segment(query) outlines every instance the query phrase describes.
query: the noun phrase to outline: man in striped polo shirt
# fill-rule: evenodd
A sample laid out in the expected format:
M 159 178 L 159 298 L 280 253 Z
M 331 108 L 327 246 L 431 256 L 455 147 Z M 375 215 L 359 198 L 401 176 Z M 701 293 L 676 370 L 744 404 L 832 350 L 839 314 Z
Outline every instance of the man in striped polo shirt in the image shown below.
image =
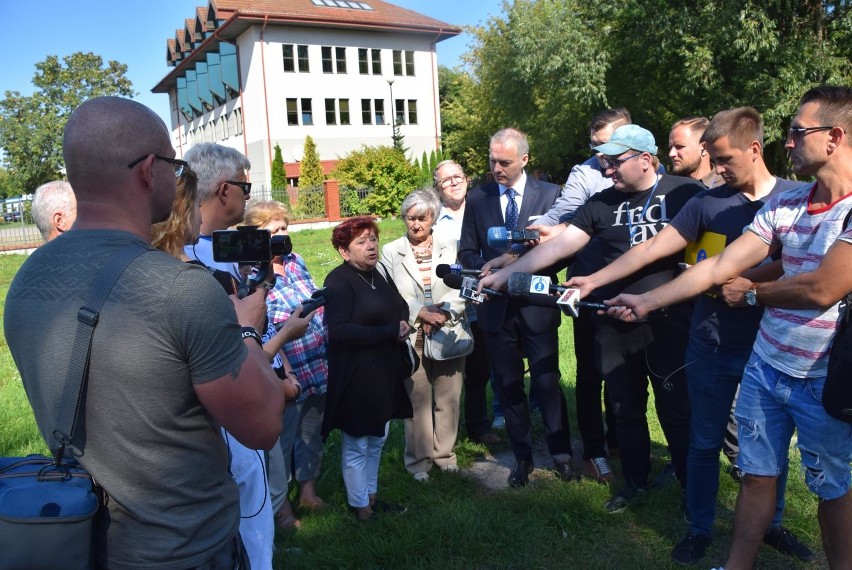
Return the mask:
M 837 326 L 841 299 L 852 290 L 852 273 L 847 269 L 852 261 L 852 229 L 847 228 L 852 202 L 852 88 L 825 86 L 811 89 L 802 98 L 785 141 L 795 174 L 814 178 L 816 182 L 776 195 L 760 210 L 746 232 L 719 255 L 701 262 L 672 282 L 642 295 L 621 295 L 609 301 L 611 315 L 629 322 L 641 319 L 650 311 L 697 295 L 711 287 L 723 285 L 779 248 L 782 253 L 783 277 L 777 282 L 751 283 L 744 296 L 748 304 L 766 306 L 752 354 L 744 372 L 736 413 L 741 447 L 739 465 L 745 474 L 736 507 L 734 540 L 725 569 L 751 568 L 774 510 L 777 477 L 786 458 L 794 428 L 809 489 L 819 497 L 819 519 L 826 556 L 832 568 L 852 568 L 852 502 L 850 463 L 852 459 L 852 425 L 830 417 L 821 405 L 821 397 L 827 371 L 828 355 Z

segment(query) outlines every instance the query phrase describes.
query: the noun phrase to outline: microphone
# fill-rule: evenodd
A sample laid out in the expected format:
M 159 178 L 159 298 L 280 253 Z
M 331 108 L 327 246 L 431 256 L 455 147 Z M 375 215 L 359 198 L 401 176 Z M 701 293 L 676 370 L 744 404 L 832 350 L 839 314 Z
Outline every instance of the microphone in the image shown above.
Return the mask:
M 436 266 L 436 274 L 438 278 L 443 278 L 448 275 L 452 274 L 457 275 L 471 275 L 469 276 L 479 277 L 481 271 L 476 269 L 465 269 L 459 264 L 440 264 Z
M 509 296 L 522 297 L 527 299 L 536 306 L 559 307 L 567 314 L 576 318 L 580 307 L 607 311 L 613 307 L 600 303 L 579 301 L 580 289 L 567 288 L 552 284 L 549 277 L 533 275 L 524 273 L 513 273 L 510 277 L 507 285 Z M 558 299 L 548 294 L 552 292 L 561 293 Z M 549 298 L 547 302 L 538 300 L 543 297 Z
M 491 227 L 487 231 L 487 240 L 488 246 L 497 249 L 508 249 L 509 244 L 522 243 L 540 239 L 540 232 L 536 230 L 523 229 L 510 231 L 502 226 Z
M 445 285 L 453 289 L 460 290 L 461 297 L 479 302 L 484 302 L 484 295 L 475 293 L 479 281 L 471 277 L 464 277 L 458 274 L 451 273 L 446 275 L 442 278 Z M 494 296 L 503 296 L 502 292 L 488 288 L 483 288 L 482 293 Z

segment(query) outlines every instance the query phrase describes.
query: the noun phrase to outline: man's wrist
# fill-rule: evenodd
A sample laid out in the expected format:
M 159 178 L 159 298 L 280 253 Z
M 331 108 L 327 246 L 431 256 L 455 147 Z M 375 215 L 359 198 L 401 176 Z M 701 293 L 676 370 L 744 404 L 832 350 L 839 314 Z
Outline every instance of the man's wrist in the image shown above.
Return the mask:
M 262 338 L 258 331 L 254 327 L 244 326 L 241 329 L 241 337 L 243 340 L 247 338 L 251 338 L 255 340 L 258 344 L 258 345 L 262 346 Z
M 752 306 L 760 306 L 759 294 L 758 293 L 758 284 L 753 282 L 751 288 L 744 294 L 744 298 L 747 305 Z

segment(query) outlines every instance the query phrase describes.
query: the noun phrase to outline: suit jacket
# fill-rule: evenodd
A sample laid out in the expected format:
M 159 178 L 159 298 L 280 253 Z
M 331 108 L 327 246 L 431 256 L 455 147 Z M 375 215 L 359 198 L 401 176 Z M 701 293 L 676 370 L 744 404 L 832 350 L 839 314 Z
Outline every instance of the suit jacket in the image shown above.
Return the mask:
M 490 227 L 505 226 L 501 207 L 498 184 L 493 182 L 473 189 L 468 193 L 459 249 L 459 261 L 466 269 L 479 269 L 489 260 L 502 255 L 505 251 L 490 247 L 487 242 L 487 232 Z M 560 311 L 550 308 L 529 306 L 523 299 L 511 299 L 506 295 L 493 297 L 476 308 L 479 326 L 485 331 L 492 332 L 499 330 L 506 317 L 507 310 L 510 304 L 520 307 L 521 318 L 535 333 L 559 326 L 561 315 Z M 531 225 L 530 217 L 542 216 L 553 206 L 561 190 L 558 185 L 540 181 L 528 176 L 519 216 L 518 229 Z M 550 276 L 553 282 L 557 282 L 556 273 L 559 266 L 553 266 L 537 273 Z
M 409 305 L 409 321 L 413 326 L 418 327 L 417 315 L 426 302 L 425 289 L 421 280 L 419 269 L 409 244 L 408 239 L 406 235 L 385 245 L 382 249 L 382 259 L 403 298 Z M 448 287 L 436 274 L 437 264 L 455 264 L 457 257 L 457 240 L 444 238 L 439 231 L 433 234 L 433 248 L 431 270 L 431 282 L 432 304 L 438 305 L 443 304 L 445 310 L 451 313 L 453 320 L 463 318 L 466 300 L 459 296 L 459 291 Z

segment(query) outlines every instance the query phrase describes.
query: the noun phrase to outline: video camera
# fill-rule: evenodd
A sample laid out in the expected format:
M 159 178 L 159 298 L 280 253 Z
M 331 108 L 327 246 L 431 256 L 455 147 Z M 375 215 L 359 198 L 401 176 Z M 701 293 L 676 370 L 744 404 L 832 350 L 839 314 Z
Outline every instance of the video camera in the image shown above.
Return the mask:
M 287 255 L 292 252 L 292 242 L 289 235 L 280 235 L 272 236 L 269 230 L 260 229 L 256 226 L 238 226 L 236 230 L 220 230 L 212 232 L 213 259 L 218 262 L 246 264 L 258 264 L 269 263 L 274 257 Z

